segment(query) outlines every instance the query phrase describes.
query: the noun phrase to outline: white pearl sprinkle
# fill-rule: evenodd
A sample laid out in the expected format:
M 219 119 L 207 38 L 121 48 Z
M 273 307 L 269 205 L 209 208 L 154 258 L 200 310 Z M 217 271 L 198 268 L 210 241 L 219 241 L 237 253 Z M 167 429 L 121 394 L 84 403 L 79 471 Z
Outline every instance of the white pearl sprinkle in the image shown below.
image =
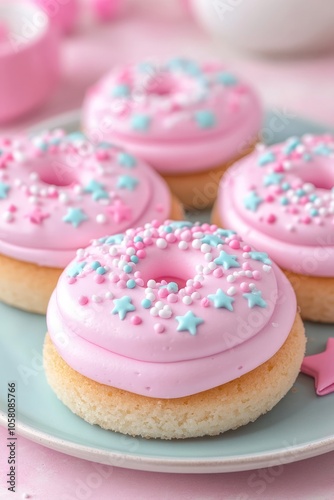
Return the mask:
M 34 182 L 38 181 L 39 180 L 39 176 L 37 172 L 31 172 L 29 175 L 29 179 Z
M 237 288 L 234 286 L 230 287 L 227 291 L 227 295 L 232 296 L 236 294 L 237 292 Z
M 201 252 L 206 254 L 207 253 L 211 251 L 211 246 L 208 244 L 205 243 L 201 245 Z
M 172 316 L 172 311 L 169 309 L 165 309 L 165 308 L 161 310 L 159 310 L 159 317 L 163 318 L 168 319 Z
M 28 196 L 30 197 L 28 199 L 29 203 L 34 204 L 38 204 L 38 198 L 35 196 Z
M 214 262 L 210 262 L 208 265 L 209 269 L 212 271 L 217 268 L 217 264 Z
M 164 305 L 165 304 L 161 301 L 157 301 L 155 304 L 155 306 L 158 310 L 163 309 Z
M 11 212 L 7 211 L 5 211 L 2 216 L 3 219 L 7 222 L 12 222 L 14 220 L 14 216 Z
M 256 285 L 254 283 L 250 283 L 249 285 L 249 289 L 253 291 L 256 290 Z
M 109 248 L 109 254 L 114 257 L 115 256 L 117 255 L 118 251 L 119 250 L 115 247 L 113 246 Z
M 182 300 L 183 303 L 187 305 L 190 305 L 192 303 L 192 299 L 191 296 L 187 295 L 185 295 Z
M 180 241 L 178 245 L 178 248 L 182 250 L 187 250 L 188 248 L 188 243 L 185 241 Z
M 236 279 L 236 278 L 233 274 L 229 274 L 231 275 L 228 275 L 226 279 L 227 279 L 227 281 L 231 283 L 235 281 Z
M 212 253 L 209 252 L 205 254 L 204 257 L 205 261 L 207 262 L 211 262 L 213 258 L 213 257 Z
M 156 281 L 152 279 L 150 279 L 149 281 L 148 279 L 147 286 L 150 288 L 154 289 L 156 286 Z
M 155 307 L 154 307 L 150 309 L 150 314 L 155 317 L 159 315 L 159 312 L 157 308 Z
M 96 222 L 99 224 L 104 224 L 107 220 L 107 218 L 105 214 L 99 213 L 101 214 L 97 214 L 96 218 Z
M 167 241 L 166 240 L 162 238 L 158 238 L 156 241 L 156 246 L 160 249 L 165 249 L 168 245 Z
M 156 298 L 154 293 L 147 293 L 146 296 L 146 298 L 150 300 L 152 303 Z
M 193 292 L 191 295 L 192 300 L 199 300 L 201 297 L 200 293 L 196 291 L 197 292 Z
M 194 239 L 192 243 L 192 247 L 195 249 L 197 249 L 201 248 L 201 246 L 202 244 L 200 239 Z
M 112 299 L 114 298 L 114 294 L 110 291 L 107 291 L 105 294 L 105 298 L 108 299 Z
M 92 295 L 92 301 L 96 303 L 98 303 L 102 302 L 102 300 L 101 296 L 97 295 Z
M 271 270 L 271 266 L 265 264 L 262 268 L 264 272 L 269 273 Z

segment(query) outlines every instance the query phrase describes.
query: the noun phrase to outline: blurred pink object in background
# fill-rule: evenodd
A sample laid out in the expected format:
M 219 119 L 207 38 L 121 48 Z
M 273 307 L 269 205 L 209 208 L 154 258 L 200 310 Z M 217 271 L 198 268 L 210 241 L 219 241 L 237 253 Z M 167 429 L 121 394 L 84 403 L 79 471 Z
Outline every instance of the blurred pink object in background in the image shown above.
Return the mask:
M 91 0 L 92 7 L 95 17 L 99 20 L 104 22 L 113 19 L 118 13 L 121 2 L 121 0 Z
M 59 27 L 62 33 L 67 34 L 71 33 L 73 30 L 77 21 L 79 14 L 79 4 L 78 0 L 59 0 L 50 2 L 50 0 L 33 0 L 49 17 L 52 23 Z
M 5 42 L 7 41 L 8 33 L 8 31 L 6 25 L 0 21 L 0 43 Z

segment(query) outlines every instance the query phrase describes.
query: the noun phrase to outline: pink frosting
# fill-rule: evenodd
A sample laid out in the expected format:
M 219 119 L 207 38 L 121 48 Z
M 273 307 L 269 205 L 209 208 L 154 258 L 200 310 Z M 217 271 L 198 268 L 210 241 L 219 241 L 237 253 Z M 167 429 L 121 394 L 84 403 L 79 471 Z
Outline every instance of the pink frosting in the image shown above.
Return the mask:
M 260 246 L 282 267 L 299 274 L 334 278 L 334 138 L 328 135 L 318 136 L 306 135 L 300 139 L 292 137 L 283 143 L 268 148 L 260 145 L 255 153 L 242 160 L 230 170 L 221 183 L 218 199 L 218 210 L 224 224 L 234 228 L 252 244 Z
M 153 218 L 161 221 L 170 215 L 171 206 L 169 190 L 163 180 L 149 167 L 118 147 L 108 143 L 100 143 L 95 147 L 79 133 L 66 136 L 60 129 L 33 137 L 0 138 L 0 253 L 20 260 L 53 267 L 64 267 L 75 255 L 76 249 L 87 245 L 92 238 L 124 232 L 127 228 Z
M 146 63 L 114 69 L 89 90 L 84 103 L 84 125 L 89 135 L 101 134 L 105 138 L 110 138 L 146 160 L 162 173 L 174 173 L 204 170 L 229 160 L 240 154 L 241 150 L 255 140 L 261 124 L 262 112 L 257 96 L 251 87 L 240 81 L 220 63 L 199 63 L 185 59 L 174 59 L 160 66 L 150 63 Z
M 158 223 L 146 224 L 142 228 L 126 230 L 125 235 L 92 242 L 91 246 L 80 252 L 75 260 L 64 270 L 49 304 L 47 319 L 49 333 L 60 355 L 72 368 L 95 381 L 132 392 L 158 398 L 175 398 L 197 393 L 225 383 L 239 377 L 265 362 L 279 350 L 290 332 L 296 313 L 296 303 L 293 290 L 284 275 L 270 260 L 265 253 L 255 251 L 232 231 L 219 229 L 215 226 L 166 221 L 161 227 Z

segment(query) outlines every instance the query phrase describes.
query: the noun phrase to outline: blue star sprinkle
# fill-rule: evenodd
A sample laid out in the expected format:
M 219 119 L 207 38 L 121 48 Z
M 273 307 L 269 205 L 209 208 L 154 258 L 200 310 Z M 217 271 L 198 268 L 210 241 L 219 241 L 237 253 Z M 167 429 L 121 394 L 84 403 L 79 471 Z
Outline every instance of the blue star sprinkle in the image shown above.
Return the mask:
M 176 316 L 176 320 L 177 320 L 179 324 L 178 323 L 177 331 L 187 331 L 192 335 L 196 335 L 197 333 L 197 326 L 203 323 L 205 321 L 195 315 L 190 311 L 189 311 L 183 316 Z
M 269 174 L 264 177 L 264 186 L 277 185 L 279 185 L 282 180 L 284 176 L 285 175 L 278 173 L 274 172 Z
M 151 120 L 149 116 L 141 114 L 137 114 L 132 116 L 131 121 L 131 125 L 134 130 L 139 131 L 146 131 L 149 129 Z
M 229 310 L 229 311 L 233 311 L 233 307 L 232 305 L 235 300 L 234 298 L 229 296 L 222 291 L 221 289 L 217 289 L 217 290 L 216 294 L 212 294 L 208 295 L 208 299 L 213 302 L 215 308 L 225 308 Z
M 252 259 L 258 261 L 260 261 L 265 264 L 270 265 L 272 264 L 272 262 L 267 253 L 263 252 L 252 251 L 248 253 Z
M 248 308 L 252 308 L 256 306 L 263 308 L 267 307 L 267 303 L 265 301 L 262 297 L 262 292 L 260 291 L 254 291 L 256 290 L 252 291 L 253 292 L 243 294 L 243 297 L 248 300 Z
M 320 144 L 315 147 L 314 146 L 313 152 L 319 155 L 324 156 L 329 156 L 332 152 L 330 148 L 325 144 Z
M 248 195 L 244 198 L 244 206 L 249 210 L 255 212 L 257 211 L 258 207 L 263 201 L 263 199 L 259 197 L 255 191 L 250 191 Z
M 217 257 L 214 261 L 217 265 L 221 265 L 227 270 L 231 268 L 237 267 L 241 267 L 238 261 L 237 260 L 237 256 L 228 254 L 224 251 L 221 251 L 219 257 Z
M 216 119 L 214 113 L 208 110 L 200 110 L 196 112 L 195 113 L 195 119 L 200 128 L 205 129 L 214 127 L 216 123 Z
M 71 223 L 76 229 L 80 224 L 88 219 L 87 215 L 80 209 L 76 208 L 68 208 L 68 212 L 67 213 L 63 218 L 62 220 L 67 223 Z
M 84 268 L 86 264 L 86 262 L 76 262 L 78 263 L 74 263 L 67 271 L 67 275 L 70 277 L 75 277 L 79 275 L 82 271 Z
M 210 245 L 216 247 L 220 244 L 223 244 L 224 242 L 219 236 L 213 235 L 205 235 L 201 240 L 202 242 Z
M 130 154 L 128 153 L 123 152 L 119 152 L 117 156 L 117 161 L 122 167 L 129 168 L 133 168 L 136 166 L 137 162 L 136 158 Z
M 124 320 L 128 312 L 131 312 L 135 310 L 135 306 L 132 304 L 132 300 L 129 296 L 125 296 L 119 299 L 114 299 L 113 302 L 115 306 L 113 310 L 112 309 L 112 314 L 119 314 L 119 319 Z
M 289 139 L 283 149 L 283 152 L 288 155 L 291 153 L 301 144 L 299 138 L 297 137 L 293 137 Z
M 232 74 L 228 72 L 222 72 L 217 75 L 217 81 L 222 84 L 226 86 L 235 86 L 237 83 L 237 78 Z
M 91 180 L 88 185 L 84 188 L 84 192 L 87 193 L 91 193 L 94 201 L 98 201 L 100 199 L 109 199 L 109 195 L 107 191 L 104 190 L 105 186 L 101 183 L 98 182 L 94 180 Z
M 199 65 L 195 62 L 187 59 L 181 58 L 177 58 L 170 60 L 167 65 L 169 69 L 178 71 L 182 71 L 190 75 L 195 76 L 199 76 L 203 73 L 202 72 Z
M 130 87 L 128 85 L 124 84 L 119 84 L 115 86 L 114 86 L 112 90 L 112 96 L 118 98 L 122 98 L 127 97 L 130 95 L 131 91 Z
M 264 166 L 275 161 L 276 157 L 274 153 L 270 151 L 268 151 L 264 153 L 258 158 L 258 163 L 260 166 Z
M 134 191 L 139 182 L 136 178 L 127 175 L 123 175 L 118 177 L 117 186 L 117 188 L 131 190 L 129 191 Z
M 0 182 L 0 199 L 4 199 L 7 198 L 8 193 L 10 189 L 10 186 L 4 183 Z

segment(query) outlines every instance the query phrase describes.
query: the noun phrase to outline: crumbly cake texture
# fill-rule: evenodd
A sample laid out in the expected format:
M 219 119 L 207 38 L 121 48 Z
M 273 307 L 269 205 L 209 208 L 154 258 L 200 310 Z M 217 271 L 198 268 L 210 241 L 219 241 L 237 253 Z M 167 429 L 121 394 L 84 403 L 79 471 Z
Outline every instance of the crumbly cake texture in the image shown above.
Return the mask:
M 141 436 L 146 438 L 179 439 L 219 434 L 254 421 L 261 415 L 272 409 L 292 387 L 299 372 L 305 350 L 305 342 L 304 327 L 298 314 L 292 329 L 286 341 L 278 352 L 266 362 L 255 369 L 239 378 L 217 387 L 194 395 L 173 399 L 158 399 L 146 397 L 95 382 L 72 369 L 59 355 L 49 336 L 46 337 L 44 348 L 44 366 L 48 382 L 60 400 L 76 414 L 91 424 L 97 424 L 103 428 L 135 436 Z
M 32 312 L 45 312 L 47 301 L 61 271 L 74 256 L 77 248 L 88 245 L 92 238 L 102 237 L 106 234 L 117 234 L 136 224 L 142 224 L 147 220 L 157 219 L 162 222 L 167 217 L 178 219 L 183 218 L 183 211 L 180 204 L 171 194 L 167 185 L 155 171 L 131 154 L 110 143 L 93 144 L 81 133 L 66 134 L 63 130 L 57 129 L 31 136 L 0 137 L 0 300 Z M 35 292 L 35 298 L 31 297 L 32 288 Z M 17 275 L 21 279 L 12 279 Z
M 110 138 L 145 160 L 165 178 L 172 190 L 188 208 L 201 209 L 213 204 L 221 174 L 232 162 L 247 152 L 254 143 L 259 133 L 263 115 L 260 102 L 253 88 L 226 68 L 220 61 L 198 61 L 177 57 L 167 61 L 146 61 L 114 68 L 88 90 L 83 106 L 83 125 L 89 136 L 101 132 L 106 139 Z

